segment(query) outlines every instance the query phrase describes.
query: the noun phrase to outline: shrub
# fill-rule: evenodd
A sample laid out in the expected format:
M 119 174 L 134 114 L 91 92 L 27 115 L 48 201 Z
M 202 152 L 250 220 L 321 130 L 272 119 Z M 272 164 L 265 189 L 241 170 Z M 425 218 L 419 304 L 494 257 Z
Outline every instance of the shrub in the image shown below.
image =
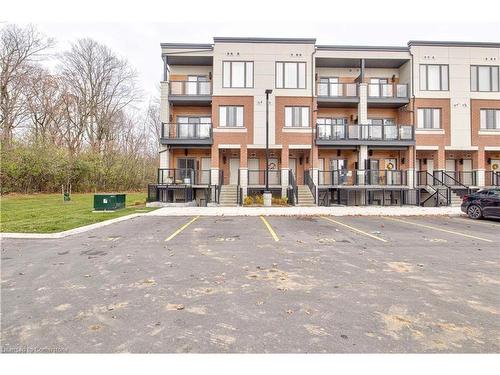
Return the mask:
M 243 203 L 246 206 L 251 205 L 255 202 L 253 202 L 253 198 L 250 196 L 246 196 Z
M 264 203 L 263 195 L 259 195 L 261 194 L 254 196 L 254 203 L 259 205 L 263 205 Z

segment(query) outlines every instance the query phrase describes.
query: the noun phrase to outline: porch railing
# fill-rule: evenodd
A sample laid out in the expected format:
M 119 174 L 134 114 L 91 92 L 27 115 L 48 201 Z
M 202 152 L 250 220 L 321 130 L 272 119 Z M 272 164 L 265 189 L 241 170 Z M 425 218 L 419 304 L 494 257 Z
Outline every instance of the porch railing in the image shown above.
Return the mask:
M 491 171 L 485 171 L 485 186 L 500 186 L 500 171 L 495 171 L 489 170 Z
M 169 86 L 169 94 L 173 96 L 207 96 L 211 95 L 212 91 L 211 81 L 170 81 Z
M 162 123 L 162 129 L 161 136 L 162 138 L 177 139 L 212 139 L 212 123 Z
M 408 171 L 404 170 L 355 170 L 351 171 L 347 170 L 338 170 L 330 171 L 320 170 L 319 172 L 318 181 L 319 185 L 324 186 L 328 185 L 333 186 L 373 185 L 382 186 L 396 186 L 407 185 L 407 175 Z
M 255 170 L 247 169 L 247 178 L 248 186 L 264 186 L 266 183 L 265 178 L 266 174 L 266 170 Z M 281 170 L 269 170 L 269 185 L 281 185 Z
M 408 84 L 381 83 L 368 83 L 368 98 L 408 98 Z
M 319 82 L 317 85 L 317 96 L 321 98 L 335 98 L 358 97 L 358 87 L 357 83 L 337 83 Z
M 335 141 L 348 140 L 359 140 L 382 141 L 411 141 L 415 140 L 414 126 L 412 125 L 390 124 L 392 125 L 364 124 L 339 124 L 317 124 L 317 139 L 322 140 L 331 140 Z
M 158 168 L 158 184 L 163 185 L 183 185 L 210 185 L 210 180 L 211 170 L 200 170 L 188 168 Z

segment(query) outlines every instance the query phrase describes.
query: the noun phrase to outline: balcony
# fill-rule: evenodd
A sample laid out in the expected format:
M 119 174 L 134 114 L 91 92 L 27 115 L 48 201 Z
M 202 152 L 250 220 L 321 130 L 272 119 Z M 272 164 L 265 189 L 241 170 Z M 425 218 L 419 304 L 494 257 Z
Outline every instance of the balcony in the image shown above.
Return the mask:
M 359 102 L 358 89 L 358 85 L 355 83 L 337 83 L 321 82 L 317 84 L 317 98 L 318 106 L 325 107 L 352 107 L 357 106 Z
M 360 125 L 355 124 L 351 125 L 345 124 L 341 125 L 327 124 L 317 124 L 316 142 L 317 146 L 346 145 L 352 146 L 363 145 L 396 146 L 407 146 L 415 144 L 415 138 L 414 127 L 411 125 L 376 125 L 372 124 Z
M 328 171 L 320 170 L 318 176 L 319 181 L 318 185 L 321 187 L 329 186 L 330 187 L 355 186 L 386 187 L 405 186 L 407 185 L 407 170 L 342 170 Z
M 163 123 L 160 142 L 164 145 L 180 146 L 184 147 L 189 146 L 211 146 L 213 142 L 212 131 L 212 123 Z
M 369 106 L 376 107 L 399 107 L 405 105 L 409 103 L 409 93 L 408 84 L 391 84 L 368 83 L 368 97 L 367 101 Z
M 211 81 L 170 81 L 169 86 L 169 100 L 172 104 L 179 105 L 210 105 L 212 100 L 212 90 Z
M 158 168 L 158 185 L 173 185 L 182 186 L 205 185 L 210 185 L 211 170 L 200 170 L 189 168 Z

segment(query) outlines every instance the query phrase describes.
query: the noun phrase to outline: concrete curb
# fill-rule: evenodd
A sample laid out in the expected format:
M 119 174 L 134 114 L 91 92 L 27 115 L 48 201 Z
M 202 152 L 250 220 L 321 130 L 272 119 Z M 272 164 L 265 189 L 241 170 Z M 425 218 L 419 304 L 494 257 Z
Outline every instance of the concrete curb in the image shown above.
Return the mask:
M 60 232 L 52 233 L 0 233 L 0 238 L 34 239 L 57 239 L 85 232 L 112 224 L 142 216 L 146 214 L 141 213 L 139 214 L 132 214 L 88 225 L 64 231 Z
M 447 215 L 449 216 L 462 215 L 460 207 L 416 207 L 412 206 L 396 207 L 371 206 L 347 207 L 299 207 L 294 207 L 184 207 L 180 208 L 172 207 L 164 207 L 148 213 L 144 216 L 316 216 L 320 215 L 333 216 L 414 216 L 437 215 Z
M 235 216 L 318 216 L 322 215 L 329 216 L 434 216 L 457 216 L 462 215 L 460 207 L 415 207 L 411 206 L 399 207 L 390 207 L 374 206 L 372 207 L 165 207 L 146 213 L 137 213 L 84 226 L 61 232 L 51 233 L 0 233 L 0 238 L 25 239 L 58 239 L 89 231 L 123 221 L 143 216 L 155 216 L 159 217 L 164 216 Z

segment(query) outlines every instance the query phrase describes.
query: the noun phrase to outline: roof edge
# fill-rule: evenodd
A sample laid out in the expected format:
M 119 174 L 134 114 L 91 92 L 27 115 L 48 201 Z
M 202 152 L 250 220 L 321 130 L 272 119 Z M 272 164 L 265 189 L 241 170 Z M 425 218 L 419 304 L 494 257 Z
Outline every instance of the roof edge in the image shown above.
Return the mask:
M 213 44 L 192 43 L 160 43 L 161 48 L 183 49 L 211 49 L 213 48 Z
M 369 46 L 347 45 L 317 45 L 317 50 L 344 51 L 373 51 L 396 52 L 409 52 L 409 47 L 403 46 Z
M 455 41 L 431 41 L 413 40 L 408 41 L 408 47 L 415 46 L 434 46 L 457 47 L 479 47 L 496 48 L 500 48 L 500 42 L 477 42 Z
M 290 44 L 315 44 L 317 39 L 313 38 L 271 38 L 249 37 L 213 37 L 214 43 L 267 43 Z

